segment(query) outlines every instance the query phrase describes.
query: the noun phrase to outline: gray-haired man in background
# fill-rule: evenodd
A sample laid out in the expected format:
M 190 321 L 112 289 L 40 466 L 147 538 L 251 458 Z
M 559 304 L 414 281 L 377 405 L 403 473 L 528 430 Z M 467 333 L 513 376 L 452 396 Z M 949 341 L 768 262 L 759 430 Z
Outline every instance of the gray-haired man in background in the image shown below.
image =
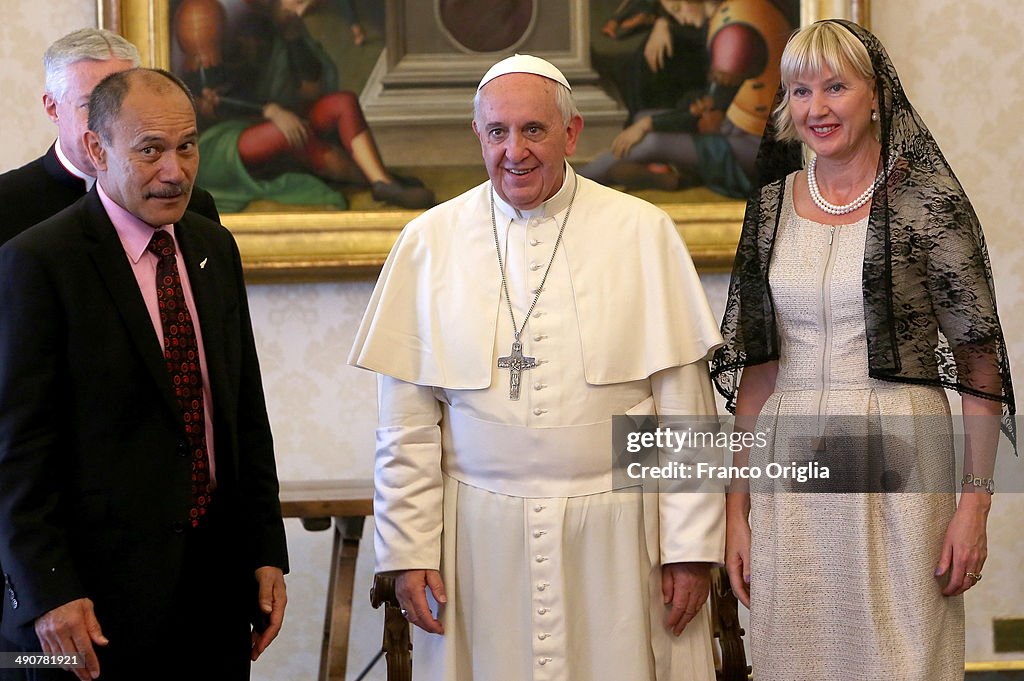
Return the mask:
M 50 217 L 80 198 L 93 186 L 95 172 L 85 150 L 84 137 L 87 127 L 89 97 L 93 89 L 105 76 L 140 65 L 139 53 L 134 45 L 119 35 L 105 29 L 83 28 L 65 35 L 49 46 L 44 55 L 45 87 L 42 99 L 44 111 L 57 127 L 57 138 L 44 155 L 19 168 L 0 175 L 0 208 L 4 217 L 0 224 L 0 245 L 33 225 Z M 188 208 L 218 222 L 219 217 L 212 197 L 206 191 L 195 189 Z

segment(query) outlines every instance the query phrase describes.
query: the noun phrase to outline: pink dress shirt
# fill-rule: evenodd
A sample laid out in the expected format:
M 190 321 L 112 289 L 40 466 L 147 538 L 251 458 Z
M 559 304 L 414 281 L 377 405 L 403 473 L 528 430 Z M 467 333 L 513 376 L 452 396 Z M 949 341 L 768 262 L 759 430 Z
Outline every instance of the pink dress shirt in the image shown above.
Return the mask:
M 152 322 L 155 333 L 162 349 L 164 340 L 159 314 L 155 279 L 158 257 L 147 249 L 155 229 L 120 206 L 106 194 L 100 183 L 97 188 L 100 199 L 119 237 L 131 266 Z M 203 387 L 206 441 L 209 458 L 211 486 L 216 488 L 216 470 L 214 452 L 212 399 L 205 355 L 203 335 L 182 253 L 175 238 L 176 250 L 176 260 L 186 305 L 192 317 L 197 338 Z M 174 236 L 174 225 L 165 225 L 160 227 Z

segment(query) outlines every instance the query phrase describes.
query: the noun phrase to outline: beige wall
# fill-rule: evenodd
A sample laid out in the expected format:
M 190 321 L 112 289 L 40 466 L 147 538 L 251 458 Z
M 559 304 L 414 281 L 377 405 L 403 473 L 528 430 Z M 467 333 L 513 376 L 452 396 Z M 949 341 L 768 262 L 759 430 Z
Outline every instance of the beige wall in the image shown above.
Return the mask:
M 1024 290 L 1024 250 L 1020 237 L 1021 219 L 1016 211 L 1024 197 L 1024 187 L 1019 179 L 1024 168 L 1024 137 L 1016 133 L 1024 98 L 1024 47 L 1017 32 L 998 28 L 1018 25 L 1024 17 L 1024 7 L 998 0 L 874 0 L 871 17 L 877 34 L 888 49 L 910 98 L 932 132 L 972 200 L 985 231 L 1010 358 L 1018 377 L 1024 364 L 1024 317 L 1020 312 Z M 969 660 L 1024 658 L 1024 655 L 993 655 L 991 620 L 996 617 L 1024 617 L 1024 591 L 1018 570 L 1024 556 L 1020 519 L 1024 513 L 1024 494 L 1017 494 L 996 495 L 990 529 L 990 557 L 985 568 L 985 579 L 967 597 L 967 651 Z
M 1024 195 L 1019 178 L 1024 174 L 1024 140 L 1015 132 L 1024 94 L 1024 52 L 1015 33 L 994 28 L 1020 24 L 1024 11 L 1003 0 L 873 0 L 873 26 L 889 50 L 911 98 L 941 144 L 972 199 L 986 229 L 1004 323 L 1014 367 L 1024 366 L 1024 317 L 1017 312 L 1024 296 L 1023 257 L 1015 211 Z M 371 281 L 300 285 L 251 286 L 250 295 L 282 478 L 367 477 L 372 473 L 373 378 L 343 365 L 353 333 L 371 290 Z M 38 156 L 52 140 L 53 128 L 41 111 L 41 52 L 50 41 L 77 27 L 95 24 L 95 0 L 54 0 L 30 3 L 20 0 L 0 0 L 4 22 L 0 23 L 0 91 L 7 93 L 0 124 L 4 139 L 0 170 L 15 166 Z M 309 534 L 291 520 L 288 529 L 293 571 L 289 578 L 290 605 L 284 634 L 255 668 L 254 678 L 277 681 L 315 679 L 330 547 L 329 533 Z M 1018 527 L 1024 512 L 1024 494 L 996 496 L 990 536 L 991 554 L 983 581 L 968 597 L 968 660 L 997 659 L 991 648 L 991 619 L 995 616 L 1024 617 L 1024 592 L 1017 568 L 1024 558 Z M 379 617 L 367 605 L 368 560 L 363 560 L 356 597 L 350 679 L 370 659 L 380 643 Z M 726 276 L 705 277 L 708 294 L 719 314 L 724 303 Z

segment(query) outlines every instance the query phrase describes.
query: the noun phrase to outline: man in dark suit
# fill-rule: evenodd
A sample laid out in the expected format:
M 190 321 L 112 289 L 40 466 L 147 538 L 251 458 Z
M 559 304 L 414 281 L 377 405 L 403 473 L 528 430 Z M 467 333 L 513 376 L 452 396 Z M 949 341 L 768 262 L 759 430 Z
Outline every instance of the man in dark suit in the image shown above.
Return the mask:
M 139 66 L 139 55 L 135 46 L 120 36 L 104 29 L 84 28 L 65 35 L 50 46 L 44 55 L 46 84 L 43 99 L 44 111 L 57 127 L 58 137 L 44 155 L 21 167 L 0 175 L 0 245 L 29 227 L 53 215 L 83 196 L 92 185 L 95 174 L 84 146 L 84 134 L 87 128 L 88 100 L 94 86 L 108 74 Z M 193 193 L 189 209 L 218 222 L 219 218 L 212 196 L 198 187 Z
M 94 183 L 94 171 L 84 146 L 84 134 L 87 128 L 88 100 L 94 86 L 108 74 L 139 66 L 138 48 L 121 36 L 103 29 L 83 28 L 67 34 L 50 45 L 44 54 L 45 84 L 43 99 L 44 111 L 57 127 L 58 137 L 44 155 L 23 166 L 0 175 L 0 246 L 29 227 L 52 216 L 81 198 Z M 219 215 L 211 195 L 201 188 L 194 188 L 188 209 L 219 222 Z M 20 681 L 26 677 L 17 671 L 0 669 L 0 681 Z M 13 644 L 0 636 L 0 650 L 13 649 Z
M 2 633 L 26 649 L 78 654 L 88 666 L 74 670 L 79 679 L 247 679 L 251 662 L 274 640 L 284 616 L 287 557 L 272 444 L 238 250 L 227 229 L 186 209 L 198 164 L 194 102 L 182 83 L 166 72 L 136 69 L 112 74 L 97 86 L 90 99 L 86 148 L 97 175 L 97 186 L 79 201 L 0 247 L 0 538 L 0 556 L 7 574 Z

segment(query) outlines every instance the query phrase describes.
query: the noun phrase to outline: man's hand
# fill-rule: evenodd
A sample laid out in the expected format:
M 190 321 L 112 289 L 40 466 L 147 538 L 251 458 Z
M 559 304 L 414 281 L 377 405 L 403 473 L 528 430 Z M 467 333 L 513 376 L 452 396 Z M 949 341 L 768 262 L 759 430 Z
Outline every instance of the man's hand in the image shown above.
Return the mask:
M 92 645 L 106 646 L 108 642 L 94 613 L 93 602 L 87 598 L 81 598 L 52 609 L 35 620 L 35 631 L 45 653 L 54 654 L 78 654 L 86 666 L 73 669 L 74 674 L 82 681 L 89 681 L 98 677 L 100 673 L 100 666 Z
M 445 604 L 447 600 L 444 586 L 438 570 L 407 570 L 397 573 L 395 587 L 396 596 L 407 620 L 429 633 L 444 634 L 443 624 L 433 616 L 426 599 L 425 590 L 429 588 L 435 600 L 440 604 Z
M 251 660 L 256 661 L 276 637 L 281 629 L 287 600 L 286 589 L 283 572 L 280 568 L 267 566 L 256 569 L 255 575 L 258 586 L 258 604 L 261 612 L 268 616 L 269 622 L 267 627 L 261 632 L 254 630 L 252 634 L 252 641 Z
M 662 588 L 664 603 L 671 606 L 665 620 L 665 627 L 678 637 L 707 601 L 710 591 L 710 563 L 671 563 L 662 566 Z

